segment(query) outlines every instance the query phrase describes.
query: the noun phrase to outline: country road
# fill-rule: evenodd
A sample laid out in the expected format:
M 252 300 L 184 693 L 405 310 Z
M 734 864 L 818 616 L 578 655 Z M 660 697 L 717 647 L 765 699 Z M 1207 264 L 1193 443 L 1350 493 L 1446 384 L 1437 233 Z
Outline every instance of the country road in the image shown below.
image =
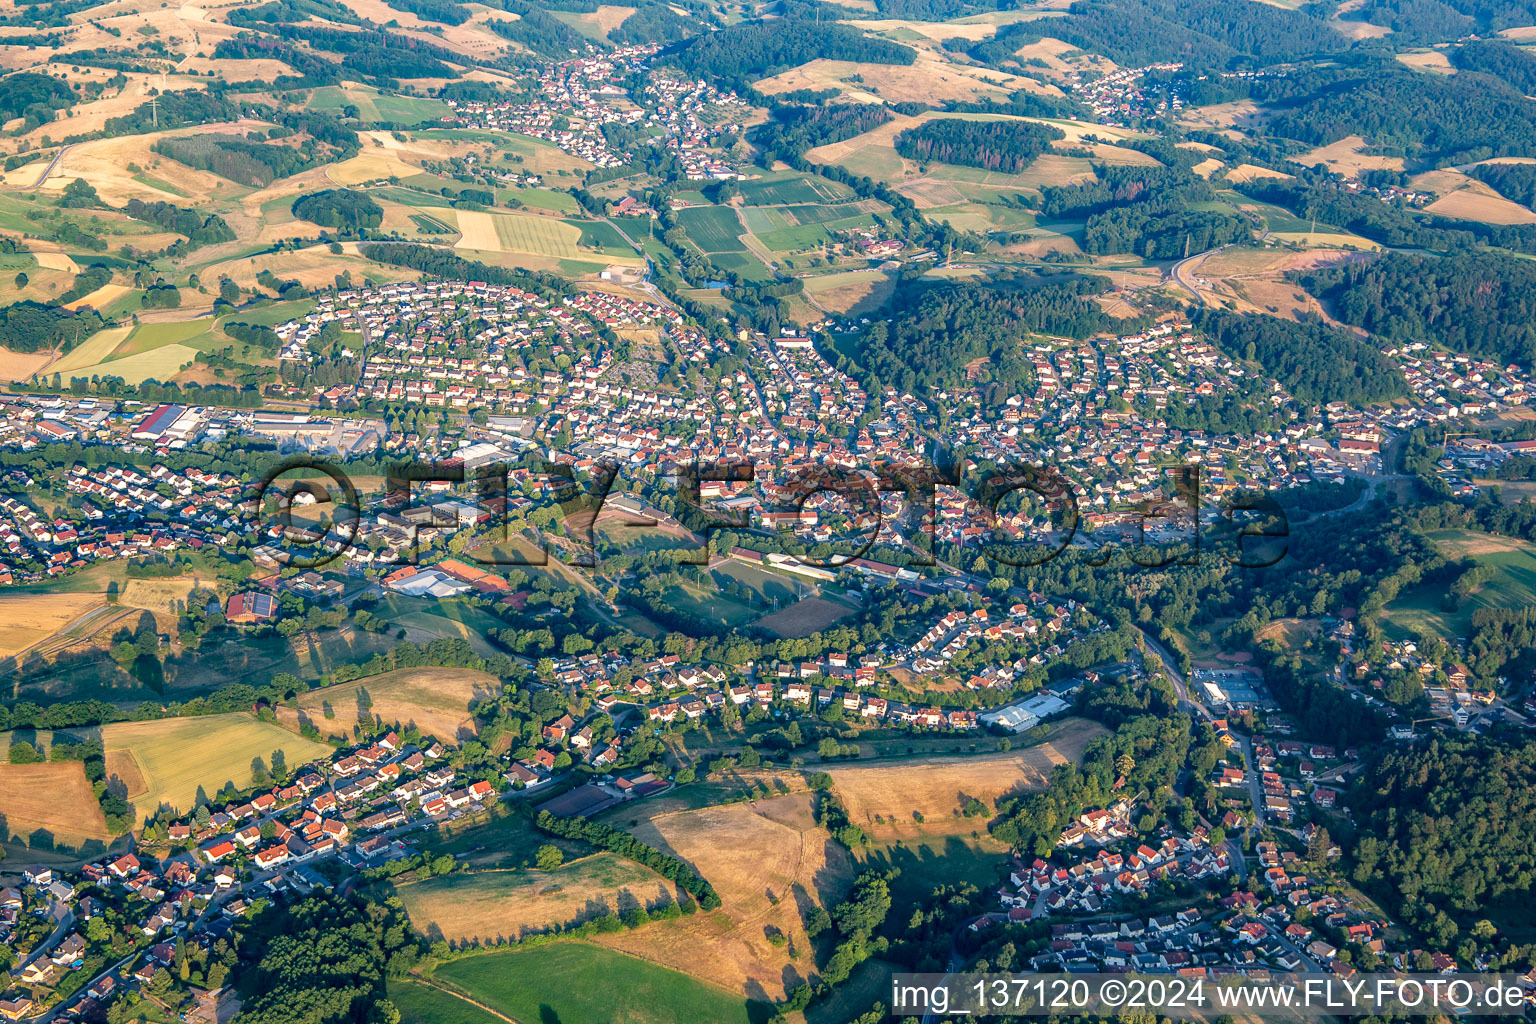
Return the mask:
M 60 149 L 35 181 L 29 185 L 7 185 L 3 188 L 8 191 L 19 191 L 35 189 L 43 185 L 56 168 L 60 160 L 70 149 L 72 145 L 64 145 Z

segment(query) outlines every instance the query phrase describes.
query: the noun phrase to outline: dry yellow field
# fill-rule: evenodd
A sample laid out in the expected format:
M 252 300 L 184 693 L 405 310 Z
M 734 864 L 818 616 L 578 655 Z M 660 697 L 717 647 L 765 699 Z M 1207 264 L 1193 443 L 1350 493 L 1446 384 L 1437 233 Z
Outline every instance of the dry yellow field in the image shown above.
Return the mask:
M 1400 171 L 1404 166 L 1403 158 L 1370 155 L 1363 152 L 1368 146 L 1366 140 L 1357 135 L 1351 135 L 1327 146 L 1320 147 L 1294 158 L 1297 162 L 1309 167 L 1322 163 L 1334 172 L 1355 178 L 1364 170 L 1386 169 Z
M 1031 79 L 987 68 L 956 65 L 921 51 L 913 65 L 881 65 L 819 59 L 755 83 L 758 89 L 770 95 L 801 89 L 838 89 L 857 102 L 904 101 L 934 102 L 947 101 L 971 101 L 984 97 L 1001 99 L 1021 89 L 1032 93 L 1060 95 L 1060 89 Z M 863 80 L 852 84 L 843 80 L 858 74 Z
M 0 346 L 0 381 L 11 382 L 27 380 L 47 363 L 51 357 L 50 352 L 21 353 Z
M 1273 232 L 1268 236 L 1272 240 L 1293 242 L 1308 246 L 1346 248 L 1373 251 L 1383 248 L 1377 243 L 1361 236 L 1345 233 L 1313 232 Z
M 894 286 L 892 279 L 884 272 L 873 270 L 861 270 L 806 279 L 806 291 L 820 307 L 839 314 L 862 313 L 879 307 L 891 296 Z
M 322 734 L 347 736 L 364 715 L 370 723 L 375 716 L 390 724 L 413 725 L 449 744 L 476 734 L 475 724 L 470 714 L 470 706 L 478 700 L 493 697 L 501 691 L 499 680 L 488 674 L 467 669 L 433 668 L 429 669 L 403 669 L 355 682 L 314 690 L 299 696 L 295 701 L 278 709 L 278 721 L 297 730 L 302 717 L 313 723 Z M 335 717 L 325 717 L 328 706 Z
M 80 273 L 80 268 L 67 253 L 59 251 L 34 250 L 32 254 L 40 267 L 62 271 L 72 274 Z
M 235 192 L 239 187 L 213 174 L 181 164 L 153 151 L 151 146 L 161 138 L 191 134 L 237 134 L 244 128 L 262 126 L 257 121 L 234 124 L 201 126 L 197 128 L 95 140 L 71 146 L 42 187 L 44 191 L 57 192 L 79 177 L 93 185 L 104 200 L 119 207 L 132 197 L 147 201 L 164 201 L 186 207 L 190 199 L 196 201 Z M 163 182 L 173 181 L 181 196 L 139 179 L 130 164 L 142 168 Z
M 1255 180 L 1271 178 L 1280 179 L 1288 179 L 1294 176 L 1286 173 L 1246 163 L 1240 163 L 1229 169 L 1225 175 L 1227 180 L 1234 183 L 1242 183 Z
M 1451 65 L 1447 53 L 1441 50 L 1429 50 L 1424 52 L 1414 53 L 1400 53 L 1396 55 L 1397 60 L 1406 65 L 1417 70 L 1434 72 L 1449 75 L 1456 73 L 1456 69 Z
M 1044 788 L 1054 765 L 1079 759 L 1090 740 L 1107 733 L 1100 724 L 1081 719 L 1067 719 L 1056 725 L 1050 741 L 1023 749 L 984 755 L 906 760 L 895 763 L 851 763 L 827 769 L 852 821 L 881 840 L 975 830 L 978 820 L 955 816 L 967 798 L 976 797 L 991 805 L 1001 796 Z M 914 819 L 914 812 L 922 815 L 924 821 Z
M 40 830 L 52 840 L 75 847 L 86 841 L 108 839 L 105 820 L 80 761 L 24 765 L 0 764 L 0 814 L 9 833 L 29 842 L 43 838 L 34 834 Z
M 326 172 L 332 180 L 339 184 L 349 186 L 391 177 L 408 177 L 420 172 L 420 167 L 407 163 L 394 151 L 381 146 L 362 153 L 346 161 L 330 166 Z
M 46 593 L 0 594 L 0 657 L 9 657 L 49 637 L 77 618 L 104 604 L 104 592 L 80 592 L 76 593 Z
M 461 211 L 455 213 L 461 237 L 454 247 L 490 251 L 502 251 L 502 244 L 496 229 L 496 221 L 494 215 L 481 211 Z
M 933 22 L 892 19 L 869 20 L 855 19 L 844 23 L 872 33 L 885 33 L 902 30 L 910 31 L 933 41 L 941 41 L 951 38 L 960 38 L 970 41 L 977 41 L 990 38 L 996 34 L 997 26 L 984 23 L 944 22 Z
M 78 299 L 65 305 L 65 309 L 76 310 L 89 306 L 98 309 L 103 309 L 132 290 L 129 286 L 113 283 L 109 283 Z
M 197 587 L 212 589 L 213 582 L 193 577 L 170 579 L 130 579 L 123 585 L 118 604 L 129 607 L 138 608 L 165 615 L 179 614 L 183 610 L 190 592 Z
M 810 794 L 800 793 L 740 804 L 673 812 L 641 805 L 633 812 L 651 816 L 629 829 L 641 840 L 685 860 L 715 887 L 722 900 L 721 910 L 675 921 L 654 923 L 641 930 L 600 937 L 594 941 L 647 960 L 703 977 L 745 993 L 778 998 L 813 972 L 802 919 L 812 906 L 833 904 L 844 895 L 854 873 L 846 850 L 813 822 Z M 769 928 L 784 933 L 802 956 L 795 961 L 768 941 Z M 615 824 L 626 828 L 630 811 L 621 809 Z
M 251 784 L 253 759 L 258 757 L 269 766 L 274 749 L 283 749 L 290 770 L 331 753 L 331 746 L 302 738 L 276 724 L 261 721 L 252 714 L 242 712 L 218 715 L 108 724 L 101 731 L 107 757 L 122 766 L 129 759 L 143 780 L 142 791 L 131 796 L 138 819 L 152 816 L 160 806 L 168 806 L 180 812 L 191 811 L 200 790 L 210 797 L 230 781 L 239 789 Z
M 1208 158 L 1190 168 L 1193 172 L 1203 177 L 1209 178 L 1213 174 L 1221 169 L 1225 166 L 1222 161 L 1212 158 Z
M 1536 223 L 1536 214 L 1527 208 L 1500 196 L 1480 194 L 1469 189 L 1453 191 L 1426 207 L 1426 211 L 1443 217 L 1501 225 Z
M 106 362 L 74 368 L 73 375 L 78 377 L 113 376 L 122 378 L 126 383 L 136 385 L 150 379 L 164 383 L 170 381 L 184 368 L 192 363 L 199 353 L 197 349 L 181 344 L 171 344 Z M 46 372 L 61 372 L 57 366 L 46 367 Z
M 653 908 L 678 900 L 677 887 L 649 869 L 611 853 L 603 852 L 571 861 L 550 872 L 533 869 L 486 870 L 449 875 L 396 886 L 395 892 L 401 899 L 414 925 L 420 930 L 452 941 L 514 939 L 561 925 L 577 924 L 610 913 L 620 913 L 636 905 Z

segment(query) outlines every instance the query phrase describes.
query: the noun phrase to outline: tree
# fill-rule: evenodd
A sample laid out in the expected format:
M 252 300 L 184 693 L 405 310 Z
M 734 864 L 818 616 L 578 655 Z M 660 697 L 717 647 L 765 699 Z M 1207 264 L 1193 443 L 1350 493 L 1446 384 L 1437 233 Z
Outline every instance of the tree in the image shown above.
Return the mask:
M 538 869 L 545 871 L 553 871 L 562 865 L 564 858 L 563 850 L 552 844 L 544 844 L 536 851 L 535 863 Z

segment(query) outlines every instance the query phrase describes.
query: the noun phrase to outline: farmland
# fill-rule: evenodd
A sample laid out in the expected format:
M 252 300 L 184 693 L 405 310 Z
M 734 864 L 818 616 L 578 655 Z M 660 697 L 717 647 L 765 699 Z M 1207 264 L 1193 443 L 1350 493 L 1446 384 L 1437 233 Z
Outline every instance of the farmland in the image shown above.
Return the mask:
M 400 1012 L 402 1024 L 441 1024 L 450 1020 L 458 1024 L 505 1024 L 503 1019 L 457 996 L 415 979 L 402 978 L 391 980 L 388 985 L 388 996 Z
M 9 833 L 33 845 L 49 846 L 49 839 L 75 847 L 88 840 L 105 840 L 108 836 L 104 817 L 80 761 L 26 765 L 0 764 L 0 817 Z
M 481 954 L 445 964 L 432 977 L 517 1021 L 623 1022 L 629 1024 L 756 1024 L 768 1017 L 770 1009 L 683 974 L 587 943 L 561 942 L 524 951 Z
M 324 735 L 350 737 L 355 726 L 365 721 L 370 726 L 376 717 L 390 724 L 413 725 L 447 743 L 454 743 L 476 731 L 468 709 L 478 699 L 500 692 L 499 682 L 493 676 L 467 669 L 436 668 L 428 669 L 403 669 L 355 682 L 309 691 L 277 710 L 279 722 L 296 730 L 301 721 L 309 721 Z
M 270 765 L 272 751 L 281 748 L 291 768 L 330 754 L 330 746 L 299 737 L 278 726 L 242 712 L 209 716 L 108 724 L 101 731 L 110 771 L 119 766 L 128 785 L 128 796 L 140 818 L 148 817 L 163 805 L 182 811 L 190 810 L 200 791 L 210 796 L 231 781 L 238 789 L 250 785 L 255 757 Z
M 885 763 L 854 763 L 827 769 L 852 821 L 877 838 L 900 839 L 973 831 L 981 822 L 957 816 L 964 801 L 972 796 L 990 805 L 1001 796 L 1043 788 L 1054 765 L 1079 759 L 1089 741 L 1106 733 L 1100 725 L 1079 718 L 1058 723 L 1049 741 L 1023 749 L 969 757 L 941 757 Z
M 688 236 L 701 251 L 709 253 L 746 252 L 746 245 L 741 241 L 742 226 L 734 210 L 723 207 L 690 207 L 677 212 L 678 221 Z
M 789 960 L 786 951 L 767 942 L 768 928 L 782 932 L 797 949 L 808 949 L 801 919 L 812 904 L 827 905 L 839 898 L 853 878 L 847 852 L 814 823 L 809 793 L 788 793 L 756 802 L 673 810 L 669 804 L 617 810 L 614 822 L 656 848 L 684 859 L 715 886 L 723 901 L 720 910 L 675 921 L 653 923 L 642 930 L 602 937 L 602 944 L 702 977 L 728 980 L 742 992 L 762 991 L 777 999 L 808 967 Z M 631 813 L 647 815 L 630 826 Z
M 553 871 L 519 868 L 458 873 L 397 885 L 395 889 L 417 929 L 452 940 L 517 939 L 561 925 L 577 924 L 609 913 L 620 914 L 636 905 L 652 909 L 677 899 L 676 887 L 648 869 L 611 853 L 603 852 L 568 862 Z
M 77 618 L 103 604 L 103 592 L 72 592 L 68 593 L 9 593 L 0 595 L 0 657 L 9 657 L 46 639 Z

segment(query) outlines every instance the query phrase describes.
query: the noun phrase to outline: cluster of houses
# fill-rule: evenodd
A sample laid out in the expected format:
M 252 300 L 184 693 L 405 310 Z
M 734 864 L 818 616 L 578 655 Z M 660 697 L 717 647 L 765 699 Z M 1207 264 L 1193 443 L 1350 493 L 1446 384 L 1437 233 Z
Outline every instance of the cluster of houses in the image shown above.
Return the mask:
M 1071 75 L 1071 93 L 1093 111 L 1096 120 L 1103 124 L 1125 126 L 1149 117 L 1181 110 L 1186 102 L 1186 87 L 1183 81 L 1166 77 L 1183 70 L 1182 62 L 1162 62 L 1140 67 L 1120 69 L 1088 78 L 1075 74 Z M 1156 87 L 1146 87 L 1142 80 L 1153 72 L 1166 76 Z
M 670 68 L 652 68 L 651 60 L 659 49 L 657 43 L 623 47 L 541 66 L 534 84 L 535 97 L 528 102 L 449 100 L 459 123 L 482 130 L 514 132 L 542 139 L 601 168 L 621 167 L 635 155 L 615 147 L 604 127 L 625 126 L 652 134 L 653 142 L 674 153 L 683 164 L 688 177 L 700 180 L 723 180 L 741 176 L 732 164 L 708 152 L 709 145 L 722 134 L 739 131 L 748 104 L 741 98 L 699 80 L 686 79 Z M 624 84 L 639 74 L 645 81 L 637 96 L 627 90 Z

